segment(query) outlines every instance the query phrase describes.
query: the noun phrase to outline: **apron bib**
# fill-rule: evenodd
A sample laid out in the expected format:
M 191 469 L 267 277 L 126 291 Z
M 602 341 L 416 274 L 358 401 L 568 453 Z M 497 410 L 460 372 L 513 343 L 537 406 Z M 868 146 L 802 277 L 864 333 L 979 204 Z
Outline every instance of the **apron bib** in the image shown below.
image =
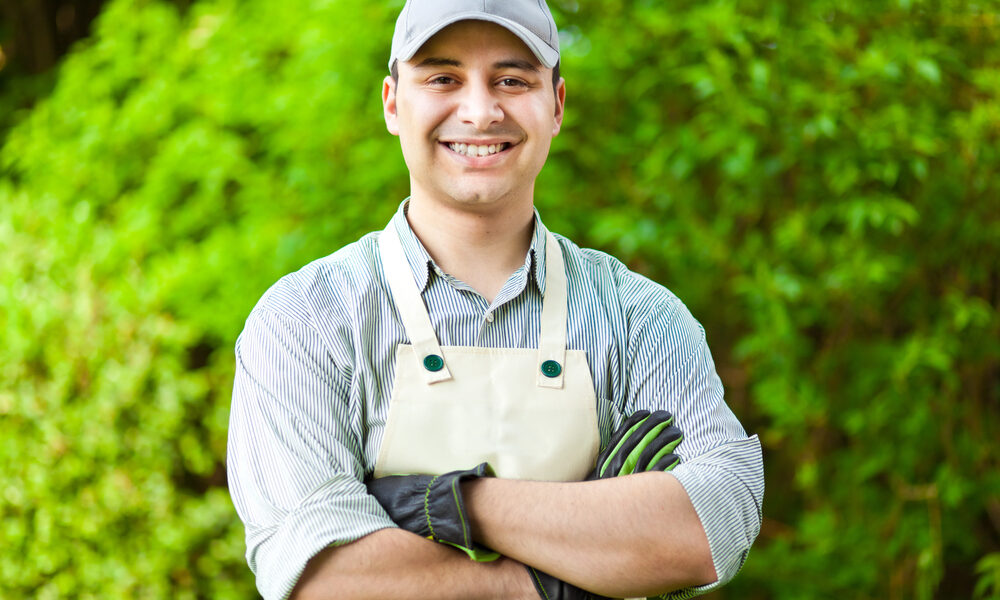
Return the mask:
M 388 417 L 374 473 L 375 477 L 396 474 L 439 474 L 488 462 L 500 478 L 559 481 L 581 481 L 593 467 L 599 447 L 594 387 L 584 350 L 566 350 L 567 284 L 561 249 L 550 232 L 546 238 L 546 277 L 538 349 L 440 346 L 406 260 L 395 227 L 390 223 L 378 240 L 386 277 L 410 344 L 400 344 L 396 351 L 396 372 Z
M 375 477 L 397 474 L 440 474 L 488 462 L 500 478 L 558 481 L 580 481 L 593 469 L 600 443 L 596 415 L 596 396 L 585 352 L 566 349 L 567 285 L 562 251 L 552 233 L 546 235 L 546 277 L 538 349 L 440 346 L 392 222 L 380 235 L 378 242 L 386 277 L 410 344 L 400 344 L 396 351 L 396 372 L 388 417 L 374 473 Z

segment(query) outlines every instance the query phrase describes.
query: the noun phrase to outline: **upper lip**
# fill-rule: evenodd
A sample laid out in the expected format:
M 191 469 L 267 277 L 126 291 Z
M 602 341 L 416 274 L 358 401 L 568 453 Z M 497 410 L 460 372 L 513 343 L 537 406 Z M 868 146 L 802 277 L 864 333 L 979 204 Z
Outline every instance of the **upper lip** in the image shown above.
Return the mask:
M 440 143 L 449 144 L 461 144 L 481 146 L 498 145 L 506 143 L 513 146 L 516 142 L 512 140 L 498 139 L 484 139 L 480 140 L 464 139 L 442 139 Z

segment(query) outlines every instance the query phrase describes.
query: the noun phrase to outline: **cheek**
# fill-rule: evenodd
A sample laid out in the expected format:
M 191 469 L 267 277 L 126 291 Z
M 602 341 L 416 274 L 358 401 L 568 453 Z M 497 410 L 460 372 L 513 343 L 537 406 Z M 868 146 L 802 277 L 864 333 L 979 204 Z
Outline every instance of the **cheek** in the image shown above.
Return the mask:
M 398 109 L 399 118 L 405 121 L 407 128 L 414 132 L 424 135 L 436 128 L 447 116 L 447 109 L 442 102 L 436 102 L 429 100 L 418 100 L 407 101 L 406 106 Z
M 530 106 L 530 110 L 526 110 L 524 114 L 530 115 L 528 122 L 524 123 L 525 127 L 530 127 L 536 136 L 552 137 L 558 124 L 555 114 L 555 104 L 551 101 L 536 101 Z

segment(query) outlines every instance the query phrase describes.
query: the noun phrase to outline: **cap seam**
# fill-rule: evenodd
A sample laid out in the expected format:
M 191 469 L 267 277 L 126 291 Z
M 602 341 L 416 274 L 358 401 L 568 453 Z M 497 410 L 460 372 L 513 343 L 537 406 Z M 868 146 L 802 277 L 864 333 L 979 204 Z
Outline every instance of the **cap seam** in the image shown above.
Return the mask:
M 547 7 L 543 6 L 543 0 L 537 0 L 536 4 L 544 15 L 547 11 Z M 547 25 L 549 28 L 548 36 L 551 38 L 554 33 L 552 30 L 553 21 L 551 18 Z
M 404 33 L 406 37 L 410 37 L 411 33 L 412 21 L 410 17 L 411 15 L 411 6 L 408 2 L 405 7 L 406 13 L 406 21 L 405 26 Z

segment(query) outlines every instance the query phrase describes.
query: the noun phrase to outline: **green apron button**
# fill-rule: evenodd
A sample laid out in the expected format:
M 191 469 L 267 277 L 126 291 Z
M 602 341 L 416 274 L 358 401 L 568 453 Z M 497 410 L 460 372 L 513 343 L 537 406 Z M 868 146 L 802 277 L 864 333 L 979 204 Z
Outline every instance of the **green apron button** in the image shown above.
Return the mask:
M 546 376 L 552 378 L 558 377 L 561 373 L 562 369 L 561 365 L 557 362 L 553 360 L 547 360 L 542 363 L 541 368 L 542 373 Z
M 423 361 L 423 365 L 428 371 L 435 372 L 440 371 L 444 366 L 444 362 L 442 358 L 437 355 L 432 354 L 425 357 Z

